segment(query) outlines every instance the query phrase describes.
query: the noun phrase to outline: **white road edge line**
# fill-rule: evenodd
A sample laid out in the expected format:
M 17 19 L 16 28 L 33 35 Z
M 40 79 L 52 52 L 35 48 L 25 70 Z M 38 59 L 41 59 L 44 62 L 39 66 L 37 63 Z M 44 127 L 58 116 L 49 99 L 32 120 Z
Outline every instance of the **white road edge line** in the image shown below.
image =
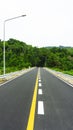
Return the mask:
M 42 95 L 43 94 L 42 89 L 39 89 L 38 92 L 39 95 Z
M 57 76 L 51 72 L 49 72 L 49 70 L 44 69 L 53 75 L 57 78 L 65 83 L 71 87 L 73 87 L 73 85 L 69 83 L 63 79 L 61 77 Z
M 18 78 L 27 73 L 31 71 L 32 69 L 25 71 L 24 73 L 13 78 L 8 80 L 5 82 L 1 84 L 0 85 L 1 86 L 2 86 Z
M 69 83 L 63 79 L 57 76 L 56 77 L 61 80 L 65 83 L 71 87 L 73 87 L 73 85 Z
M 40 115 L 44 115 L 44 105 L 43 101 L 38 101 L 38 110 L 37 114 Z
M 73 87 L 73 85 L 69 83 L 60 77 L 59 77 L 55 75 L 54 76 L 56 77 L 60 80 L 62 81 L 71 87 Z

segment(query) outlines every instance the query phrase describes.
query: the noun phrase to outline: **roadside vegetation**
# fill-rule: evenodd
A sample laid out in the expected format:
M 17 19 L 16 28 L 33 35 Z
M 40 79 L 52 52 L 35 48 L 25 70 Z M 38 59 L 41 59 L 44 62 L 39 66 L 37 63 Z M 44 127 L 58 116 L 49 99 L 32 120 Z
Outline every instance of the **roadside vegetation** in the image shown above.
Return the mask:
M 63 46 L 57 47 L 48 47 L 42 48 L 32 47 L 31 45 L 27 45 L 27 44 L 21 41 L 19 41 L 15 39 L 8 39 L 10 40 L 6 41 L 6 73 L 15 71 L 23 69 L 30 67 L 34 67 L 35 66 L 40 67 L 38 66 L 43 67 L 47 67 L 66 73 L 73 75 L 73 48 L 69 47 L 61 47 Z M 0 41 L 0 74 L 3 74 L 3 41 Z

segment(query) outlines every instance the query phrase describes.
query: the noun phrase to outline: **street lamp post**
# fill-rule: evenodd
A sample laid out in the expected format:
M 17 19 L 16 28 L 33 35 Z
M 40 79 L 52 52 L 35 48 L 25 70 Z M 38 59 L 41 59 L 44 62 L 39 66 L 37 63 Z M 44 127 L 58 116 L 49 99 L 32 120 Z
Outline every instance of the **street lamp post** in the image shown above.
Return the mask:
M 3 72 L 5 78 L 6 69 L 5 60 L 5 23 L 11 20 L 13 20 L 21 17 L 25 17 L 27 15 L 22 15 L 20 16 L 15 17 L 8 19 L 7 18 L 4 22 L 3 29 Z

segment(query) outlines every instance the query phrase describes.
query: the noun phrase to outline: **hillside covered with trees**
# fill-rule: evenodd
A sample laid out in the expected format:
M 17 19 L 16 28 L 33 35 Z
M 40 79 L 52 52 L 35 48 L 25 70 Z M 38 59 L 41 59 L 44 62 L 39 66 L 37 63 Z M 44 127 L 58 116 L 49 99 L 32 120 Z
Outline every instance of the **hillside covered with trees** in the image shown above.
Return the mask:
M 31 45 L 27 45 L 26 43 L 19 41 L 15 39 L 8 39 L 10 40 L 6 41 L 5 46 L 6 44 L 6 72 L 14 71 L 23 69 L 24 68 L 37 66 L 37 67 L 41 66 L 39 67 L 45 67 L 56 68 L 63 71 L 69 71 L 73 72 L 73 48 L 67 47 L 69 48 L 65 47 L 50 47 L 42 48 L 32 47 Z M 3 41 L 0 41 L 0 74 L 4 73 L 3 72 Z

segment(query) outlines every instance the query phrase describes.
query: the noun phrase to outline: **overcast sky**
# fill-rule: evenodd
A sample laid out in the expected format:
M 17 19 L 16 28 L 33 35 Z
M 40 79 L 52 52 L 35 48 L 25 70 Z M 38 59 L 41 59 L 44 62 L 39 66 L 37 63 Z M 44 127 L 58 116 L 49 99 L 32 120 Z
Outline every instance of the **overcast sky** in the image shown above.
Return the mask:
M 6 35 L 5 37 L 7 41 L 10 38 L 14 38 L 25 42 L 28 44 L 32 44 L 30 45 L 39 47 L 46 46 L 57 46 L 61 45 L 66 46 L 72 46 L 73 48 L 73 0 L 0 0 L 0 39 L 4 40 L 3 39 L 3 24 L 4 20 L 18 16 L 24 14 L 28 15 L 27 16 L 23 18 L 21 18 L 6 22 Z

